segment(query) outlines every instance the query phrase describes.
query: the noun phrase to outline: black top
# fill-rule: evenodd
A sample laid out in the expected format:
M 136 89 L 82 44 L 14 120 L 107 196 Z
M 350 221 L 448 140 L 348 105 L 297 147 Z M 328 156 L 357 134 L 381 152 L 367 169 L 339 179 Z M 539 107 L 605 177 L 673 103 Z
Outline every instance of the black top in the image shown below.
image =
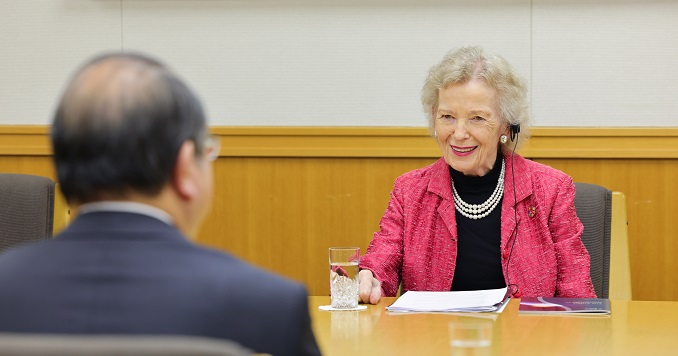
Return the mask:
M 500 201 L 493 211 L 487 217 L 475 220 L 464 217 L 457 209 L 456 214 L 458 238 L 458 249 L 451 291 L 476 290 L 502 288 L 506 286 L 503 274 L 500 254 L 501 226 L 501 210 L 502 202 Z M 466 202 L 472 204 L 480 204 L 488 200 L 496 187 L 500 174 L 503 157 L 499 154 L 492 170 L 484 176 L 480 177 L 465 176 L 460 172 L 450 168 L 453 183 L 460 197 Z

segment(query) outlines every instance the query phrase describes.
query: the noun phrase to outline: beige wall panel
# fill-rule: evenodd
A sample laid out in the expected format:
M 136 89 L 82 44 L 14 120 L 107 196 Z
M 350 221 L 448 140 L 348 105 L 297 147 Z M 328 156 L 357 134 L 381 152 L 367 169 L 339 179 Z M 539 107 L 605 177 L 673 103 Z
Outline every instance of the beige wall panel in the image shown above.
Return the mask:
M 496 0 L 490 3 L 465 0 L 349 0 L 334 1 L 300 0 L 213 1 L 209 0 L 176 1 L 154 0 L 124 0 L 122 9 L 124 50 L 139 50 L 157 55 L 187 78 L 204 100 L 213 125 L 272 125 L 289 126 L 308 125 L 337 126 L 425 126 L 426 122 L 419 103 L 421 86 L 428 69 L 453 47 L 476 44 L 503 55 L 526 77 L 530 74 L 530 0 Z
M 532 4 L 531 35 L 531 81 L 532 113 L 538 126 L 676 126 L 675 113 L 678 109 L 678 102 L 675 97 L 678 86 L 678 70 L 675 64 L 678 59 L 678 43 L 675 39 L 678 28 L 678 1 L 606 0 L 587 1 L 575 0 L 533 0 Z
M 43 176 L 56 180 L 56 174 L 52 162 L 52 156 L 17 156 L 1 155 L 0 153 L 0 173 L 10 173 L 29 174 Z
M 16 1 L 6 0 L 0 2 L 0 80 L 0 124 L 46 124 L 51 120 L 58 96 L 64 86 L 68 76 L 87 58 L 103 51 L 118 51 L 122 49 L 120 1 L 62 0 L 26 0 Z
M 462 0 L 353 0 L 331 1 L 305 0 L 195 0 L 187 1 L 165 0 L 0 0 L 0 124 L 47 124 L 68 76 L 87 58 L 102 51 L 141 51 L 158 57 L 180 73 L 203 98 L 213 125 L 425 126 L 425 120 L 419 104 L 419 92 L 428 68 L 452 48 L 475 44 L 506 57 L 530 85 L 531 109 L 539 126 L 675 126 L 678 106 L 674 93 L 678 90 L 678 72 L 674 64 L 678 58 L 676 1 L 612 0 L 504 0 L 484 1 Z

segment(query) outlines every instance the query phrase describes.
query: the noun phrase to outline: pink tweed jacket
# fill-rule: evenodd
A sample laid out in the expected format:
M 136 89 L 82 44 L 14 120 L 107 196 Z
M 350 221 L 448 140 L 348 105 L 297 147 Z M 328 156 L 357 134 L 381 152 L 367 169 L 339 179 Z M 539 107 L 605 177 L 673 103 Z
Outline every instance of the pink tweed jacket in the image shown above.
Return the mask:
M 511 154 L 504 157 L 506 161 L 505 188 L 501 211 L 501 256 L 505 280 L 517 286 L 514 296 L 596 297 L 589 274 L 590 262 L 589 255 L 580 238 L 583 228 L 574 208 L 575 188 L 571 178 L 561 171 L 514 155 L 516 216 L 514 212 L 514 185 L 511 172 Z M 362 269 L 370 269 L 381 283 L 383 296 L 395 296 L 402 281 L 403 290 L 436 291 L 450 291 L 455 268 L 457 249 L 457 237 L 456 220 L 449 167 L 442 157 L 432 165 L 404 174 L 396 180 L 387 209 L 380 222 L 380 230 L 376 233 L 360 263 Z M 512 243 L 513 251 L 509 260 Z

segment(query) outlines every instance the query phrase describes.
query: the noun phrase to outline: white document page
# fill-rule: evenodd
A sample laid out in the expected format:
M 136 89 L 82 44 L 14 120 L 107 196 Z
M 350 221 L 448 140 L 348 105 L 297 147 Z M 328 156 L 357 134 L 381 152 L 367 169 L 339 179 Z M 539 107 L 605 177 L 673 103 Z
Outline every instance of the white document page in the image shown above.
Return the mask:
M 508 297 L 506 288 L 474 291 L 435 292 L 425 291 L 408 291 L 399 298 L 392 305 L 386 308 L 390 311 L 411 312 L 490 312 L 499 310 L 505 303 Z

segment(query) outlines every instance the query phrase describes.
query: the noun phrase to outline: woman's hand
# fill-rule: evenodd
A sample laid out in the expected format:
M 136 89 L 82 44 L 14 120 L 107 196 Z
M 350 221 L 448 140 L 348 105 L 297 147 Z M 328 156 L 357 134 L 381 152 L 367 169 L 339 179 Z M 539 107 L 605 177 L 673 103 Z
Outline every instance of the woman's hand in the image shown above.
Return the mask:
M 375 278 L 370 270 L 361 270 L 359 273 L 359 301 L 363 303 L 376 304 L 378 303 L 381 297 L 381 289 L 380 282 Z

